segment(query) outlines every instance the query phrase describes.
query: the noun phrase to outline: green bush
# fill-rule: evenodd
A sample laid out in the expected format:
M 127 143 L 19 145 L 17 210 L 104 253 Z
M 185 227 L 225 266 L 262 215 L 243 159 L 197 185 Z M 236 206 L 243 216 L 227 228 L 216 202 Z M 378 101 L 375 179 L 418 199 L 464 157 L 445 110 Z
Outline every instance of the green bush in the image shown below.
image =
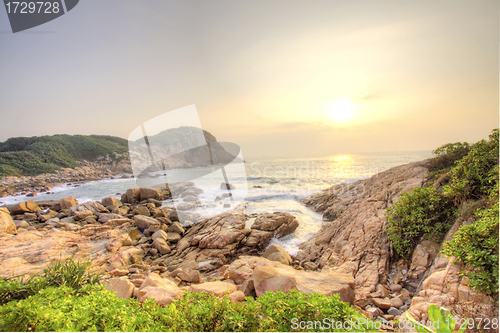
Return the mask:
M 244 302 L 234 303 L 226 297 L 222 298 L 204 293 L 185 293 L 183 297 L 166 307 L 162 307 L 149 298 L 142 305 L 134 299 L 120 299 L 112 292 L 107 290 L 101 285 L 88 285 L 78 290 L 68 287 L 49 287 L 26 299 L 9 303 L 0 307 L 0 330 L 7 331 L 171 331 L 292 331 L 292 319 L 308 321 L 322 320 L 327 317 L 332 322 L 352 321 L 356 323 L 359 318 L 366 320 L 346 303 L 340 302 L 338 296 L 299 293 L 293 290 L 289 293 L 278 292 L 266 294 L 256 300 L 249 298 Z M 360 325 L 350 330 L 330 328 L 325 331 L 369 331 L 367 325 Z M 299 331 L 317 331 L 317 329 L 303 329 Z
M 392 246 L 398 255 L 408 260 L 410 259 L 414 249 L 423 237 L 436 241 L 440 241 L 451 227 L 455 213 L 455 208 L 452 200 L 448 197 L 438 192 L 433 186 L 426 188 L 417 188 L 409 193 L 405 193 L 392 207 L 387 210 L 387 233 L 389 238 L 392 242 Z
M 470 149 L 470 145 L 466 142 L 458 142 L 454 143 L 450 143 L 442 146 L 434 150 L 433 153 L 436 157 L 430 160 L 428 166 L 429 171 L 436 171 L 446 169 L 454 166 L 455 162 L 461 159 L 469 153 Z
M 454 196 L 457 203 L 463 202 L 471 199 L 475 200 L 488 195 L 496 188 L 498 183 L 499 145 L 499 129 L 494 129 L 488 140 L 482 140 L 474 144 L 467 155 L 459 161 L 452 171 L 452 179 L 450 185 L 446 188 L 447 192 Z
M 464 272 L 470 279 L 470 285 L 476 289 L 491 294 L 499 291 L 499 210 L 497 201 L 493 208 L 481 210 L 477 213 L 478 219 L 474 224 L 463 226 L 455 233 L 453 239 L 445 243 L 443 249 L 443 253 L 448 256 L 454 256 L 460 261 L 465 264 L 469 271 Z
M 28 277 L 20 276 L 9 278 L 0 278 L 0 304 L 5 304 L 13 300 L 18 300 L 26 298 L 39 292 L 39 291 L 48 287 L 67 286 L 78 290 L 88 284 L 99 284 L 100 274 L 90 274 L 87 270 L 91 262 L 78 263 L 80 262 L 74 262 L 71 258 L 64 261 L 59 260 L 49 264 L 43 271 L 41 275 L 33 275 Z

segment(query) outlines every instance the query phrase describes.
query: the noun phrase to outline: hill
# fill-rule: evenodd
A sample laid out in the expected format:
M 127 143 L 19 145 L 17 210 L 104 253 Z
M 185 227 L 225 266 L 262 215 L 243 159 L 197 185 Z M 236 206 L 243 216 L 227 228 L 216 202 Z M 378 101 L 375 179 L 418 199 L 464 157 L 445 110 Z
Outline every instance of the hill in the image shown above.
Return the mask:
M 101 135 L 66 135 L 61 135 L 35 137 L 20 137 L 10 138 L 4 142 L 0 143 L 0 177 L 11 176 L 32 176 L 43 173 L 50 173 L 61 168 L 72 168 L 80 166 L 77 162 L 79 160 L 95 160 L 99 157 L 108 155 L 112 158 L 116 155 L 112 153 L 120 154 L 128 151 L 128 140 L 117 137 Z

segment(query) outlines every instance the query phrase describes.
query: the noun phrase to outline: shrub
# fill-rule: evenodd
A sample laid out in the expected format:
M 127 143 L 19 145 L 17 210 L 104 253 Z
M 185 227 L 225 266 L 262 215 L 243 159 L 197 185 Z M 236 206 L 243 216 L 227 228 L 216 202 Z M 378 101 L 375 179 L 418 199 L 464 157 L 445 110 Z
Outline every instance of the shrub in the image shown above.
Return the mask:
M 256 300 L 249 298 L 244 302 L 234 303 L 226 297 L 222 298 L 204 293 L 185 293 L 183 297 L 166 307 L 161 307 L 151 299 L 146 300 L 142 305 L 134 299 L 127 300 L 119 298 L 111 291 L 107 290 L 101 285 L 87 285 L 78 290 L 68 287 L 49 287 L 26 299 L 9 303 L 0 307 L 0 330 L 9 331 L 180 331 L 292 331 L 292 318 L 309 321 L 328 319 L 332 322 L 367 320 L 347 304 L 339 301 L 338 295 L 330 296 L 300 293 L 293 290 L 289 293 L 278 292 L 266 294 Z M 360 325 L 351 331 L 368 331 L 367 325 Z M 349 331 L 332 327 L 326 331 Z M 318 330 L 300 328 L 297 330 Z
M 434 150 L 433 154 L 437 156 L 429 161 L 428 167 L 429 171 L 436 171 L 446 169 L 454 166 L 455 162 L 461 159 L 468 154 L 470 150 L 470 145 L 466 142 L 458 142 L 454 143 L 450 143 L 442 146 Z
M 462 272 L 470 278 L 470 285 L 477 290 L 483 291 L 488 294 L 497 293 L 499 288 L 499 211 L 498 202 L 493 208 L 481 210 L 476 215 L 480 218 L 474 224 L 463 226 L 455 233 L 453 239 L 445 243 L 443 249 L 443 253 L 448 256 L 454 256 L 466 266 L 468 271 Z
M 388 209 L 386 214 L 387 222 L 387 233 L 389 238 L 392 242 L 392 246 L 398 255 L 408 260 L 410 259 L 414 249 L 423 237 L 436 241 L 440 241 L 451 226 L 455 211 L 452 200 L 448 197 L 436 191 L 435 187 L 428 187 L 426 188 L 417 188 L 409 193 L 405 193 L 392 207 Z
M 447 188 L 447 192 L 455 196 L 455 202 L 461 202 L 471 199 L 479 199 L 484 196 L 488 196 L 498 183 L 499 144 L 499 132 L 496 128 L 489 137 L 489 141 L 482 140 L 474 144 L 467 155 L 458 162 L 456 166 L 452 171 L 452 178 L 450 186 Z
M 90 262 L 81 263 L 75 262 L 71 259 L 67 259 L 64 261 L 56 261 L 48 265 L 43 271 L 42 275 L 35 275 L 27 277 L 21 276 L 10 278 L 0 278 L 0 304 L 5 304 L 12 300 L 18 300 L 26 298 L 37 293 L 41 290 L 51 286 L 68 286 L 77 290 L 88 284 L 99 284 L 100 274 L 91 274 L 87 272 Z

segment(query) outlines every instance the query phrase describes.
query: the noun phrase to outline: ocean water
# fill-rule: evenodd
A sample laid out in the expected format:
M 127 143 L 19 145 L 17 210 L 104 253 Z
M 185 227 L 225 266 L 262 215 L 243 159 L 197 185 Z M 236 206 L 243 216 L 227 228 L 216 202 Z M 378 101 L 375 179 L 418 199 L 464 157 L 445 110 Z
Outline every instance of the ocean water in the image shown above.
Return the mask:
M 204 217 L 213 216 L 237 206 L 240 212 L 244 207 L 246 214 L 276 212 L 287 212 L 292 214 L 299 220 L 299 226 L 294 233 L 279 239 L 273 239 L 271 244 L 279 244 L 291 254 L 296 254 L 300 244 L 310 238 L 320 229 L 323 222 L 321 215 L 307 208 L 299 202 L 300 199 L 336 184 L 349 183 L 375 175 L 392 167 L 432 157 L 431 151 L 408 151 L 404 152 L 392 152 L 337 155 L 319 158 L 293 159 L 246 159 L 244 166 L 227 166 L 223 171 L 227 174 L 224 179 L 221 168 L 201 178 L 193 180 L 196 186 L 204 191 L 198 196 L 203 205 L 194 211 Z M 53 194 L 40 193 L 37 197 L 13 196 L 0 199 L 0 206 L 31 200 L 39 201 L 56 200 L 69 196 L 75 197 L 80 203 L 91 200 L 100 200 L 111 195 L 117 198 L 128 189 L 138 186 L 133 178 L 124 179 L 108 179 L 88 182 L 79 187 L 65 184 L 52 189 Z M 221 182 L 227 179 L 235 187 L 230 198 L 222 198 L 227 189 L 220 189 Z M 165 206 L 175 206 L 184 201 L 180 198 L 164 201 Z M 231 208 L 223 208 L 225 203 L 230 203 Z

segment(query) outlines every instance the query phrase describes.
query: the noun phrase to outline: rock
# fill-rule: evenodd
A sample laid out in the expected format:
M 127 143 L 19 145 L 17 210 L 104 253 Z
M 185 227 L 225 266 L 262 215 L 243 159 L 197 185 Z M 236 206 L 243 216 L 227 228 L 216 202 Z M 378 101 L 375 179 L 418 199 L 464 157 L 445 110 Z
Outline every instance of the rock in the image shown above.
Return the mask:
M 168 238 L 169 242 L 174 243 L 178 242 L 181 238 L 181 235 L 177 233 L 175 233 L 167 232 L 167 240 Z
M 199 201 L 198 197 L 194 196 L 185 196 L 183 199 L 184 202 L 197 202 Z
M 138 293 L 138 301 L 142 303 L 148 298 L 152 298 L 158 303 L 163 306 L 165 306 L 176 300 L 181 296 L 182 296 L 182 292 L 175 283 L 168 279 L 161 278 L 158 274 L 154 273 L 150 273 L 146 278 L 140 287 Z
M 127 223 L 133 224 L 134 222 L 135 221 L 127 218 L 118 218 L 116 219 L 111 219 L 104 223 L 106 225 L 111 227 L 112 228 L 116 228 L 114 227 L 120 226 Z
M 183 235 L 185 231 L 184 230 L 178 221 L 173 223 L 168 227 L 167 232 L 176 233 L 182 235 Z
M 167 242 L 168 238 L 168 235 L 162 230 L 156 230 L 158 231 L 154 232 L 152 236 L 150 237 L 154 240 L 158 238 L 160 238 Z
M 373 298 L 372 300 L 375 306 L 376 306 L 381 309 L 386 310 L 390 308 L 392 306 L 391 301 L 390 299 L 386 298 Z
M 390 307 L 387 311 L 388 314 L 394 316 L 400 316 L 401 314 L 401 310 L 400 312 L 397 308 L 393 307 Z
M 59 203 L 61 209 L 68 209 L 78 204 L 77 200 L 74 197 L 70 196 L 71 197 L 66 197 L 60 200 Z
M 183 281 L 191 283 L 201 283 L 202 280 L 200 272 L 196 270 L 192 269 L 187 269 L 179 272 L 178 271 L 177 277 L 178 277 Z
M 12 218 L 7 208 L 0 208 L 0 234 L 15 234 L 17 230 Z
M 228 183 L 222 182 L 220 186 L 220 189 L 223 190 L 227 190 L 232 189 L 230 190 L 236 189 L 234 185 Z
M 153 218 L 141 215 L 136 215 L 135 217 L 134 215 L 134 220 L 137 227 L 143 229 L 148 229 L 151 227 L 157 229 L 157 230 L 161 228 L 161 223 L 157 220 Z
M 263 257 L 267 259 L 272 261 L 276 261 L 286 265 L 290 265 L 292 263 L 292 259 L 290 256 L 280 245 L 274 244 L 267 248 L 263 255 Z
M 10 214 L 14 215 L 18 215 L 26 213 L 26 212 L 31 213 L 37 212 L 41 208 L 33 201 L 26 201 L 28 202 L 24 202 L 13 205 L 7 207 L 10 212 Z
M 147 207 L 143 206 L 138 206 L 133 210 L 133 214 L 138 215 L 149 216 L 151 215 L 149 209 Z
M 428 173 L 425 161 L 411 163 L 393 168 L 377 174 L 371 178 L 361 180 L 348 184 L 339 184 L 324 190 L 300 201 L 317 212 L 323 212 L 323 220 L 328 221 L 311 239 L 301 244 L 297 256 L 298 260 L 302 262 L 310 261 L 317 264 L 320 269 L 354 275 L 356 286 L 356 298 L 361 298 L 375 291 L 376 285 L 387 282 L 390 253 L 390 246 L 386 231 L 386 222 L 385 215 L 387 208 L 399 199 L 403 192 L 408 192 L 417 187 L 421 187 Z
M 402 286 L 398 284 L 392 284 L 388 287 L 390 288 L 392 292 L 400 292 L 402 290 Z
M 128 274 L 130 272 L 126 269 L 117 269 L 113 270 L 109 272 L 111 276 L 124 276 Z
M 378 308 L 374 307 L 368 307 L 365 311 L 371 314 L 371 318 L 372 320 L 377 318 L 378 317 L 383 315 L 383 311 Z
M 25 229 L 30 227 L 30 224 L 23 220 L 21 221 L 15 221 L 16 227 L 17 229 L 21 228 Z
M 234 291 L 228 295 L 228 298 L 234 303 L 241 302 L 245 300 L 245 294 L 241 291 Z
M 106 285 L 106 289 L 116 292 L 117 297 L 127 299 L 131 298 L 133 296 L 135 287 L 129 280 L 117 278 L 111 278 L 113 279 L 109 279 Z
M 396 297 L 397 298 L 392 298 L 391 301 L 391 306 L 395 308 L 399 308 L 404 305 L 403 304 L 403 303 L 401 299 Z
M 276 231 L 275 234 L 276 236 L 281 237 L 290 233 L 294 231 L 298 227 L 298 222 L 294 216 L 290 214 L 284 213 L 271 213 L 269 214 L 263 214 L 258 216 L 255 221 L 251 228 L 252 229 L 258 229 L 264 231 Z
M 132 245 L 132 241 L 129 236 L 128 234 L 124 234 L 118 237 L 117 237 L 112 240 L 106 245 L 106 249 L 111 252 L 116 252 L 123 246 L 128 246 Z
M 246 280 L 239 286 L 239 290 L 243 292 L 245 296 L 257 297 L 256 296 L 253 280 Z
M 153 242 L 153 246 L 163 255 L 171 252 L 170 248 L 167 243 L 163 238 L 157 237 Z
M 222 296 L 237 291 L 236 285 L 230 283 L 219 281 L 214 282 L 207 282 L 200 284 L 190 286 L 189 289 L 190 292 L 206 292 L 212 294 L 216 296 Z
M 98 221 L 102 223 L 105 223 L 109 221 L 109 220 L 116 219 L 121 219 L 124 217 L 118 214 L 110 213 L 101 213 L 98 218 Z
M 119 200 L 113 197 L 107 197 L 101 200 L 102 205 L 106 207 L 111 206 L 115 206 L 120 207 L 122 206 L 122 202 Z
M 79 221 L 80 220 L 84 220 L 89 217 L 93 216 L 93 213 L 89 210 L 86 210 L 82 211 L 78 211 L 74 212 L 72 216 L 75 220 Z
M 288 265 L 258 257 L 240 256 L 240 258 L 229 265 L 226 271 L 226 276 L 232 279 L 239 284 L 246 280 L 252 279 L 257 296 L 261 296 L 267 291 L 276 291 L 280 290 L 286 292 L 292 289 L 295 289 L 301 292 L 314 293 L 320 293 L 326 295 L 331 295 L 335 293 L 340 295 L 341 300 L 352 303 L 354 299 L 354 281 L 350 275 L 330 272 L 322 273 L 296 270 Z

